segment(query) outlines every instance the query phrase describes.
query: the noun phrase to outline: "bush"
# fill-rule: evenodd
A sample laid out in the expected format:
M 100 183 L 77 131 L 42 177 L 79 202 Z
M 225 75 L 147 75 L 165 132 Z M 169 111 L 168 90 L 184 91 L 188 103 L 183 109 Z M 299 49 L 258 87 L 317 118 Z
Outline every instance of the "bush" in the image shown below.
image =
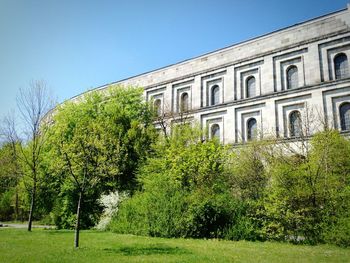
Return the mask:
M 311 144 L 311 150 L 307 156 L 294 156 L 264 143 L 252 143 L 247 148 L 235 150 L 232 154 L 216 141 L 187 140 L 186 137 L 168 138 L 168 142 L 158 144 L 154 156 L 146 161 L 139 170 L 138 179 L 142 188 L 137 194 L 124 202 L 110 224 L 110 229 L 122 233 L 129 233 L 165 237 L 219 238 L 234 240 L 273 240 L 312 244 L 328 242 L 343 246 L 350 246 L 350 217 L 347 212 L 350 207 L 349 203 L 350 191 L 350 143 L 333 130 L 314 135 Z
M 203 193 L 194 193 L 191 197 L 189 207 L 185 215 L 186 220 L 185 229 L 185 236 L 189 237 L 202 238 L 223 238 L 225 235 L 225 230 L 228 226 L 232 224 L 233 215 L 235 211 L 229 196 L 225 195 L 211 195 L 203 196 Z
M 137 193 L 133 197 L 122 202 L 119 210 L 113 217 L 107 229 L 120 233 L 130 233 L 140 235 L 146 235 L 164 237 L 177 237 L 181 236 L 183 226 L 182 221 L 184 207 L 186 206 L 185 201 L 185 194 L 173 183 L 164 176 L 160 176 L 157 178 L 153 178 L 152 187 L 150 184 L 152 191 L 142 192 Z
M 141 195 L 135 194 L 132 198 L 128 198 L 121 202 L 120 206 L 117 213 L 113 215 L 112 219 L 107 226 L 106 229 L 117 233 L 126 234 L 144 235 L 148 235 L 148 227 L 147 220 L 146 216 L 147 216 L 145 209 L 143 208 L 144 204 L 144 200 L 143 200 Z
M 139 169 L 139 181 L 143 189 L 135 195 L 121 204 L 120 209 L 114 216 L 109 226 L 110 230 L 122 233 L 129 233 L 163 237 L 223 238 L 239 240 L 244 237 L 253 239 L 253 224 L 246 219 L 247 205 L 240 201 L 235 199 L 231 193 L 230 181 L 227 166 L 229 155 L 226 149 L 215 140 L 201 143 L 192 136 L 198 132 L 188 132 L 188 130 L 177 130 L 176 136 L 172 137 L 166 142 L 159 143 L 156 148 L 156 156 L 148 159 L 146 163 Z M 242 218 L 246 218 L 245 223 L 241 223 Z
M 121 194 L 117 191 L 104 195 L 104 194 L 100 197 L 99 201 L 100 203 L 103 207 L 103 214 L 102 214 L 96 227 L 99 230 L 106 230 L 107 227 L 111 220 L 113 216 L 114 213 L 115 215 L 118 211 L 119 206 L 120 202 L 128 196 L 125 192 L 121 193 Z
M 325 240 L 329 243 L 344 247 L 350 247 L 350 216 L 346 216 L 339 219 L 336 224 L 335 224 L 326 232 L 325 236 Z
M 0 195 L 0 220 L 6 221 L 7 220 L 11 220 L 14 212 L 14 210 L 12 206 L 13 193 L 14 192 L 10 190 L 5 192 Z
M 311 149 L 307 156 L 298 156 L 283 156 L 279 158 L 275 156 L 275 160 L 270 169 L 272 178 L 267 197 L 264 200 L 264 206 L 266 219 L 263 225 L 263 232 L 267 239 L 284 240 L 301 243 L 315 244 L 325 242 L 324 238 L 330 226 L 334 225 L 334 232 L 330 237 L 328 233 L 328 240 L 336 240 L 337 234 L 341 240 L 342 236 L 340 229 L 346 230 L 347 226 L 343 223 L 343 220 L 338 221 L 344 213 L 350 206 L 345 200 L 349 200 L 350 193 L 347 189 L 350 181 L 350 143 L 336 131 L 327 131 L 316 134 L 311 141 Z
M 244 202 L 239 200 L 235 200 L 237 201 L 233 202 L 233 206 L 232 209 L 233 213 L 229 227 L 224 230 L 224 238 L 230 240 L 249 240 L 253 241 L 258 240 L 262 240 L 258 226 L 255 219 L 256 215 L 251 213 L 251 212 L 255 213 L 256 208 L 257 209 L 255 204 L 251 202 Z
M 53 208 L 50 214 L 52 220 L 58 229 L 73 229 L 75 225 L 78 195 L 74 185 L 70 182 L 66 182 L 61 185 L 61 189 L 59 194 L 55 201 Z M 89 191 L 86 191 L 85 196 L 81 205 L 81 210 L 84 211 L 80 216 L 80 223 L 81 229 L 87 229 L 92 227 L 96 225 L 103 210 L 101 205 L 98 201 L 99 196 L 99 191 L 95 189 L 89 189 Z

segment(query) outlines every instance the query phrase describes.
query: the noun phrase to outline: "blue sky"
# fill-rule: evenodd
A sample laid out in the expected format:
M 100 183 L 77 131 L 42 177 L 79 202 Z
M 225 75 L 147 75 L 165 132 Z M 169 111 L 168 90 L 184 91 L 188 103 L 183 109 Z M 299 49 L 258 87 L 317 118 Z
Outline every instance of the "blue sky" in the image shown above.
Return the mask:
M 99 0 L 94 1 L 54 0 L 0 0 L 0 118 L 16 107 L 16 98 L 19 88 L 26 88 L 31 80 L 42 79 L 48 83 L 59 102 L 92 88 L 171 64 L 239 42 L 331 12 L 346 8 L 347 0 L 302 0 L 289 1 L 217 0 L 213 1 L 201 0 L 179 0 L 175 1 L 139 0 L 115 1 Z

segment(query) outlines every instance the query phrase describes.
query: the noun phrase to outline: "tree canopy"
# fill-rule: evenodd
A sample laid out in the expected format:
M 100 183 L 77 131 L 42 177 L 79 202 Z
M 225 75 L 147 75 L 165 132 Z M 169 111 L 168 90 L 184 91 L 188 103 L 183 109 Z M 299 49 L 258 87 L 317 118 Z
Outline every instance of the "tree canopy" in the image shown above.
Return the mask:
M 146 103 L 142 101 L 142 90 L 138 89 L 117 87 L 110 87 L 106 92 L 92 92 L 87 94 L 78 102 L 67 102 L 62 105 L 53 113 L 48 142 L 51 173 L 61 178 L 63 182 L 60 193 L 62 197 L 63 204 L 72 202 L 63 202 L 69 198 L 77 199 L 78 211 L 76 217 L 76 228 L 79 229 L 80 208 L 87 210 L 83 219 L 84 227 L 97 223 L 91 219 L 100 209 L 97 202 L 98 197 L 104 192 L 119 189 L 132 191 L 135 187 L 135 173 L 139 163 L 147 157 L 154 135 L 154 129 L 152 125 L 152 113 Z M 57 213 L 66 214 L 65 217 L 57 216 L 57 219 L 67 218 L 68 222 L 59 222 L 64 227 L 71 225 L 73 215 L 72 206 L 66 207 L 61 204 L 57 205 L 63 209 Z

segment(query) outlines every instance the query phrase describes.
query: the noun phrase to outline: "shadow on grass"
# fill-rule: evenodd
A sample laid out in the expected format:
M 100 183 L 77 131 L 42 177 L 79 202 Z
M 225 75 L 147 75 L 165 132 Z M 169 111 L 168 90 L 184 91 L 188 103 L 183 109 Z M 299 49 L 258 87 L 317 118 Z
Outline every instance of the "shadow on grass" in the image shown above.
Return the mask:
M 106 248 L 102 250 L 109 252 L 110 253 L 116 253 L 121 254 L 127 256 L 148 255 L 161 254 L 168 254 L 166 255 L 175 254 L 189 254 L 191 253 L 187 250 L 182 248 L 176 247 L 172 247 L 159 244 L 153 244 L 155 245 L 143 246 L 128 246 L 116 248 Z

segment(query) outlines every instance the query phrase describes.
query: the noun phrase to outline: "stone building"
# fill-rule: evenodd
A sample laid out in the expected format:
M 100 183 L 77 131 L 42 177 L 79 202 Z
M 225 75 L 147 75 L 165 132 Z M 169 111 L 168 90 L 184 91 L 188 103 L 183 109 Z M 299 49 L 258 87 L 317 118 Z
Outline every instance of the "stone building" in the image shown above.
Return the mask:
M 272 134 L 282 138 L 294 138 L 300 136 L 306 123 L 311 126 L 307 128 L 308 136 L 324 124 L 344 132 L 350 131 L 350 76 L 349 72 L 350 44 L 350 5 L 347 8 L 261 36 L 203 55 L 149 72 L 116 82 L 115 84 L 138 86 L 144 87 L 145 99 L 154 103 L 159 115 L 173 116 L 170 121 L 175 122 L 181 112 L 187 114 L 188 120 L 199 122 L 202 127 L 208 130 L 208 136 L 218 136 L 222 143 L 239 143 L 260 137 L 266 137 Z M 108 88 L 107 85 L 97 89 Z

